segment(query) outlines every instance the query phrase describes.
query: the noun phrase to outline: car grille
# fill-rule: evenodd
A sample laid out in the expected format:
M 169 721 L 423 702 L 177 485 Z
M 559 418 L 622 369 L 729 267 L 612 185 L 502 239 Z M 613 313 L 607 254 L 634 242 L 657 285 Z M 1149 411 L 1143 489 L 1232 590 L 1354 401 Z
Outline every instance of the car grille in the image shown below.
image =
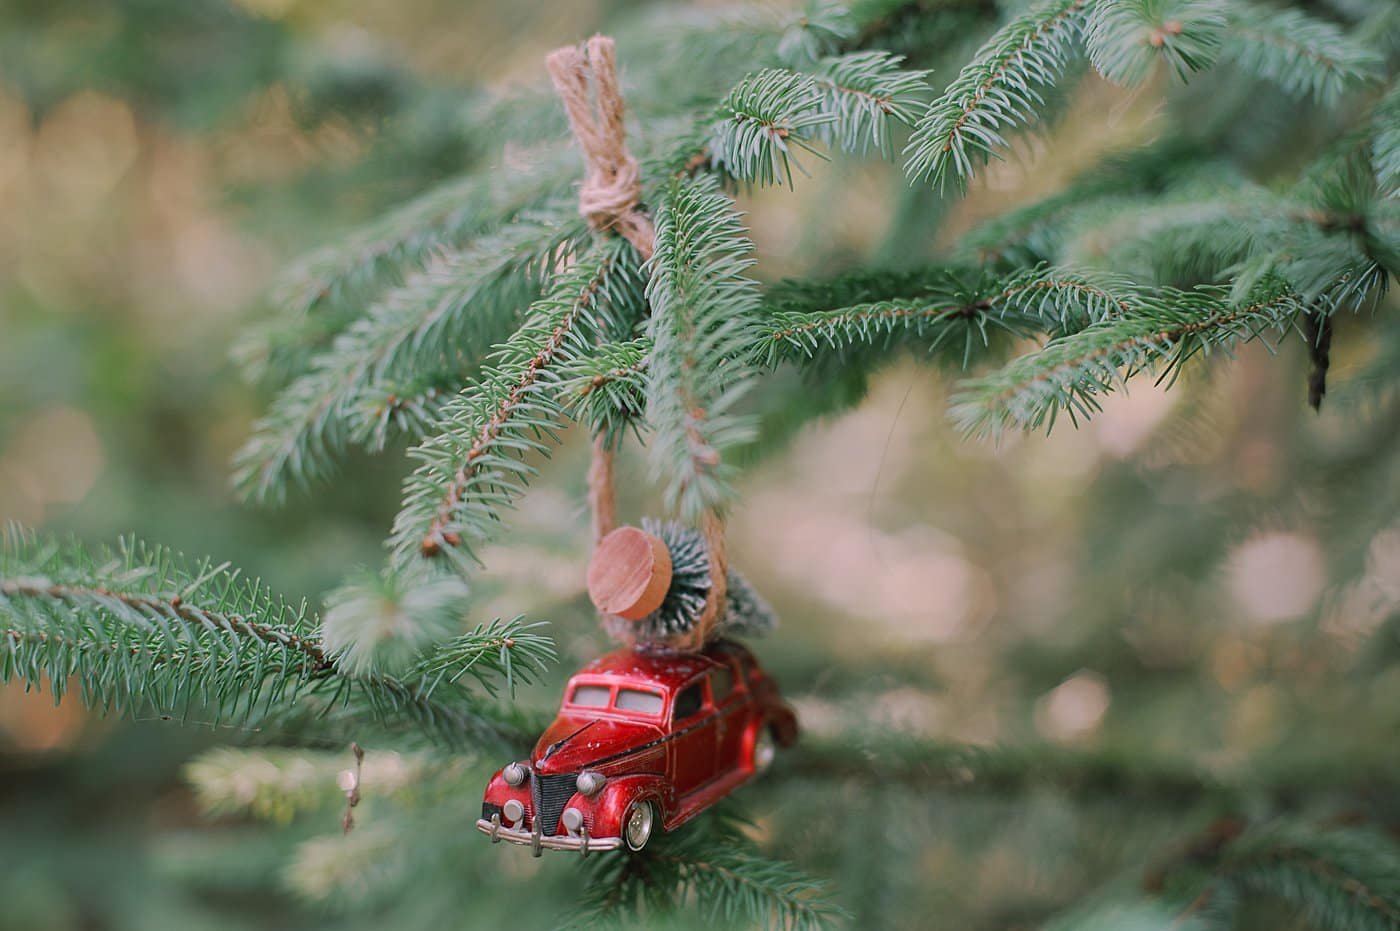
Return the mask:
M 531 790 L 533 807 L 538 826 L 543 834 L 552 835 L 556 833 L 560 816 L 568 801 L 576 791 L 576 774 L 554 775 L 536 775 L 532 780 Z

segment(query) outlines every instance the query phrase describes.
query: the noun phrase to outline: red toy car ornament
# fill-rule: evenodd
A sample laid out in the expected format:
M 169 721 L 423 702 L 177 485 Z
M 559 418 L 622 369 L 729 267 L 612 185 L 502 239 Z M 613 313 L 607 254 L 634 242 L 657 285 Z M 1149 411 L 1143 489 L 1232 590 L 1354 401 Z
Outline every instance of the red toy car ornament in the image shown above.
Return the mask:
M 486 787 L 478 828 L 496 841 L 530 845 L 537 857 L 543 848 L 573 850 L 643 849 L 658 827 L 669 831 L 680 826 L 770 765 L 777 746 L 788 746 L 797 738 L 797 719 L 747 648 L 721 640 L 697 654 L 661 655 L 625 649 L 600 657 L 574 675 L 567 685 L 558 717 L 540 738 L 529 761 L 511 762 L 495 774 Z

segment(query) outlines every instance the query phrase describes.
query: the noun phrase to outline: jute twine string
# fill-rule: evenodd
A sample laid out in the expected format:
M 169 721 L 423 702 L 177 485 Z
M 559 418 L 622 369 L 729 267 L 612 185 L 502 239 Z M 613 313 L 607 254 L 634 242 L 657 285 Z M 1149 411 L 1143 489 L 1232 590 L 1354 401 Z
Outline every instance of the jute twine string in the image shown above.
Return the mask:
M 626 146 L 624 131 L 625 107 L 617 75 L 615 45 L 611 37 L 593 36 L 583 49 L 572 45 L 551 52 L 545 60 L 555 88 L 565 108 L 570 127 L 584 155 L 586 174 L 579 188 L 579 210 L 595 229 L 615 232 L 628 240 L 646 260 L 652 257 L 655 234 L 651 219 L 639 209 L 640 179 L 639 165 Z
M 579 211 L 595 230 L 623 236 L 646 261 L 654 254 L 655 226 L 640 205 L 641 183 L 639 165 L 626 146 L 624 125 L 625 108 L 617 73 L 615 43 L 610 37 L 594 36 L 582 46 L 567 46 L 555 50 L 546 57 L 547 67 L 585 161 L 585 176 L 579 188 Z M 703 648 L 719 618 L 727 596 L 727 556 L 723 520 L 712 511 L 704 516 L 702 530 L 707 544 L 711 582 L 704 608 L 688 636 L 670 645 L 687 651 Z M 594 544 L 616 527 L 613 454 L 603 434 L 595 437 L 587 480 Z M 631 625 L 618 618 L 604 617 L 605 628 L 615 637 L 632 643 Z

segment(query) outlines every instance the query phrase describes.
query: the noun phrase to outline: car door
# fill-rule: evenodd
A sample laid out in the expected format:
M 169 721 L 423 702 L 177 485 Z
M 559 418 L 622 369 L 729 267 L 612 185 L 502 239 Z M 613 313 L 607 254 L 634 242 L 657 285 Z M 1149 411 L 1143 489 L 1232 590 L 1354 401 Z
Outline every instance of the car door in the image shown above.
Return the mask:
M 745 733 L 750 717 L 746 692 L 742 680 L 736 673 L 731 662 L 726 661 L 709 672 L 712 702 L 716 709 L 716 739 L 718 774 L 729 772 L 739 765 Z
M 716 717 L 709 699 L 707 677 L 700 677 L 677 691 L 672 703 L 671 742 L 673 746 L 673 784 L 678 794 L 689 793 L 711 781 L 716 774 Z

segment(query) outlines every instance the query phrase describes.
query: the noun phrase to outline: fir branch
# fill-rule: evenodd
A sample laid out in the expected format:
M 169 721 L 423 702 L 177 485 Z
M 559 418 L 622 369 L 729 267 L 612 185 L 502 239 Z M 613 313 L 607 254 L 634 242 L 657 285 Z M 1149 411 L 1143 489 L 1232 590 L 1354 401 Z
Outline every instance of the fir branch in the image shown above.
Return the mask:
M 1112 243 L 1108 235 L 1095 235 L 1101 222 L 1124 220 L 1127 206 L 1156 206 L 1143 198 L 1147 195 L 1178 197 L 1181 191 L 1237 192 L 1244 180 L 1235 169 L 1206 156 L 1194 143 L 1172 140 L 1144 149 L 1106 158 L 1073 180 L 1065 189 L 1041 200 L 992 218 L 975 228 L 960 240 L 962 251 L 978 260 L 1020 265 L 1071 260 L 1066 247 L 1076 233 L 1097 242 Z
M 968 434 L 997 436 L 1009 427 L 1024 428 L 1052 427 L 1061 409 L 1077 424 L 1099 408 L 1098 397 L 1113 390 L 1139 371 L 1154 371 L 1164 380 L 1193 355 L 1215 349 L 1228 350 L 1237 343 L 1257 338 L 1266 330 L 1282 330 L 1306 306 L 1294 292 L 1276 283 L 1265 283 L 1248 303 L 1228 306 L 1216 292 L 1185 293 L 1164 289 L 1155 301 L 1126 316 L 1105 321 L 1049 342 L 1043 349 L 1017 359 L 995 374 L 965 381 L 950 408 L 955 421 Z
M 1090 11 L 1086 33 L 1086 42 L 1091 63 L 1106 79 L 1132 86 L 1145 80 L 1158 60 L 1165 61 L 1183 82 L 1193 73 L 1204 70 L 1213 64 L 1221 48 L 1226 18 L 1222 0 L 1100 0 Z
M 345 769 L 347 757 L 343 750 L 323 751 L 278 747 L 244 748 L 218 747 L 201 753 L 181 769 L 202 814 L 217 817 L 244 816 L 286 825 L 295 818 L 330 811 L 345 805 L 344 793 L 336 786 L 336 775 Z M 470 777 L 469 759 L 418 752 L 372 752 L 366 753 L 362 770 L 362 782 L 376 799 L 401 799 L 419 803 L 436 795 L 457 794 L 463 779 Z
M 830 119 L 816 127 L 816 137 L 830 146 L 861 155 L 872 149 L 885 155 L 890 153 L 890 129 L 891 120 L 912 127 L 917 117 L 915 107 L 927 98 L 926 71 L 910 71 L 900 68 L 902 58 L 884 52 L 868 51 L 823 59 L 812 72 L 813 82 L 820 95 L 819 107 Z
M 720 106 L 720 117 L 711 127 L 706 147 L 710 166 L 737 179 L 766 185 L 781 181 L 791 186 L 795 147 L 821 157 L 811 143 L 819 128 L 834 121 L 836 115 L 822 111 L 823 96 L 811 77 L 789 71 L 766 70 L 740 80 Z
M 279 380 L 303 373 L 313 354 L 361 315 L 386 290 L 401 286 L 436 253 L 461 248 L 473 239 L 531 209 L 539 209 L 564 192 L 562 167 L 574 155 L 560 145 L 525 152 L 511 161 L 441 184 L 345 236 L 342 240 L 311 253 L 288 268 L 274 286 L 271 302 L 278 312 L 275 318 L 253 329 L 235 346 L 235 356 L 250 380 Z
M 759 330 L 758 357 L 764 365 L 809 359 L 824 351 L 838 351 L 850 346 L 890 344 L 896 340 L 933 352 L 948 342 L 961 343 L 964 367 L 977 344 L 988 345 L 990 327 L 1023 337 L 1050 327 L 1078 328 L 1129 310 L 1131 287 L 1121 279 L 1060 269 L 1042 269 L 1005 278 L 948 270 L 944 288 L 919 300 L 882 301 L 823 311 L 780 311 L 765 318 Z
M 559 386 L 561 402 L 574 418 L 586 425 L 591 433 L 604 433 L 610 444 L 618 442 L 625 430 L 644 414 L 646 403 L 646 376 L 650 362 L 651 342 L 644 337 L 629 341 L 602 343 L 565 366 Z
M 608 327 L 610 316 L 635 314 L 641 289 L 635 255 L 625 243 L 613 242 L 580 260 L 556 280 L 548 296 L 534 303 L 523 326 L 495 351 L 488 369 L 444 407 L 434 429 L 437 434 L 411 453 L 422 463 L 405 484 L 405 504 L 395 523 L 392 545 L 396 559 L 402 566 L 415 552 L 430 557 L 445 552 L 460 561 L 474 559 L 475 548 L 488 539 L 502 519 L 500 511 L 520 494 L 534 470 L 524 457 L 548 449 L 542 440 L 564 413 L 552 389 L 565 363 L 581 354 Z
M 1400 925 L 1400 851 L 1393 842 L 1375 833 L 1358 829 L 1320 829 L 1294 822 L 1281 822 L 1244 835 L 1228 847 L 1215 874 L 1243 895 L 1260 896 L 1279 900 L 1319 927 L 1346 929 L 1350 931 L 1391 931 Z
M 86 704 L 107 710 L 134 713 L 145 711 L 187 717 L 192 711 L 209 709 L 220 722 L 249 720 L 272 709 L 275 704 L 317 690 L 333 667 L 314 635 L 314 620 L 303 605 L 290 605 L 226 567 L 205 561 L 190 565 L 168 552 L 125 540 L 116 552 L 102 551 L 95 559 L 75 544 L 55 544 L 15 531 L 6 531 L 0 547 L 0 680 L 18 679 L 36 687 L 46 685 L 58 701 L 75 682 Z
M 305 484 L 332 472 L 335 457 L 355 432 L 354 413 L 382 381 L 396 383 L 453 365 L 460 371 L 469 371 L 494 343 L 502 339 L 521 308 L 534 298 L 559 255 L 581 236 L 582 228 L 576 217 L 562 224 L 543 218 L 518 221 L 460 251 L 443 254 L 400 288 L 391 291 L 314 361 L 309 372 L 292 383 L 273 404 L 235 460 L 235 484 L 247 498 L 268 502 L 280 501 L 290 480 Z M 374 431 L 360 426 L 360 436 Z
M 657 214 L 656 252 L 651 261 L 647 295 L 652 311 L 647 331 L 654 347 L 648 375 L 648 420 L 655 434 L 650 449 L 653 476 L 666 483 L 666 504 L 689 521 L 724 505 L 733 496 L 729 481 L 734 467 L 724 462 L 724 453 L 750 438 L 751 422 L 734 410 L 749 386 L 752 374 L 746 360 L 758 298 L 757 286 L 743 274 L 752 264 L 750 245 L 736 209 L 711 176 L 694 179 L 671 179 Z
M 1230 21 L 1220 59 L 1274 84 L 1290 95 L 1299 98 L 1310 97 L 1325 106 L 1331 106 L 1347 89 L 1374 79 L 1378 75 L 1382 61 L 1376 52 L 1352 39 L 1333 24 L 1310 16 L 1296 9 L 1269 7 L 1237 0 L 1229 7 Z
M 587 866 L 591 875 L 581 909 L 570 916 L 569 928 L 616 927 L 647 914 L 672 912 L 685 907 L 698 908 L 705 921 L 728 927 L 748 926 L 785 931 L 816 931 L 836 926 L 846 915 L 826 897 L 823 883 L 805 876 L 787 863 L 765 859 L 743 833 L 744 821 L 723 806 L 683 833 L 659 837 L 642 853 L 592 859 Z
M 438 418 L 444 405 L 463 387 L 464 378 L 430 377 L 413 383 L 393 385 L 386 384 L 373 386 L 361 392 L 354 410 L 346 415 L 352 427 L 350 439 L 372 453 L 382 452 L 392 436 L 406 436 L 419 441 Z
M 928 182 L 942 190 L 950 181 L 960 187 L 1005 144 L 1002 129 L 1028 123 L 1044 101 L 1043 94 L 1068 67 L 1077 48 L 1085 19 L 1088 0 L 1043 0 L 999 30 L 923 114 L 906 149 L 906 173 L 913 179 Z
M 1372 156 L 1378 186 L 1381 193 L 1391 198 L 1400 197 L 1400 81 L 1396 81 L 1375 108 L 1373 117 L 1374 133 Z
M 527 739 L 528 727 L 486 706 L 464 683 L 469 679 L 489 696 L 535 678 L 554 658 L 553 645 L 530 624 L 493 622 L 445 642 L 418 657 L 397 676 L 349 673 L 321 640 L 306 605 L 291 605 L 221 564 L 188 563 L 164 550 L 125 540 L 116 552 L 102 550 L 95 558 L 77 544 L 57 544 L 12 529 L 0 541 L 0 681 L 17 680 L 49 689 L 58 701 L 75 684 L 85 704 L 108 711 L 158 714 L 192 721 L 197 713 L 216 725 L 275 722 L 279 728 L 291 728 L 300 720 L 313 734 L 341 722 L 345 728 L 410 723 L 433 742 L 454 748 L 482 740 L 513 746 Z

